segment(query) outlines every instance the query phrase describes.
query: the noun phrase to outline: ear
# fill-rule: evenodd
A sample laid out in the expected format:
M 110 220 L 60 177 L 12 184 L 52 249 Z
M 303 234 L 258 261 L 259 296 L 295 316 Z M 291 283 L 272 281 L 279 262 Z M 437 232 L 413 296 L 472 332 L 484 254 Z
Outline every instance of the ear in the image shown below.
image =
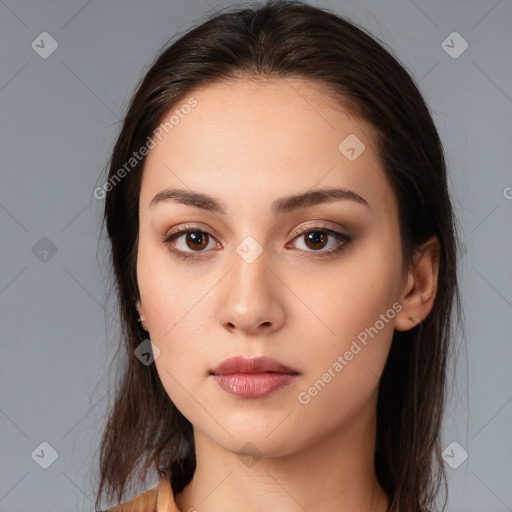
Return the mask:
M 440 246 L 437 236 L 433 236 L 416 249 L 413 258 L 413 264 L 411 269 L 409 269 L 405 280 L 406 282 L 401 294 L 399 302 L 403 307 L 397 314 L 395 318 L 395 329 L 401 331 L 406 331 L 414 327 L 426 318 L 431 311 L 436 294 L 438 283 L 439 259 Z M 416 320 L 411 321 L 410 317 Z
M 136 300 L 136 308 L 139 314 L 141 320 L 140 324 L 141 322 L 142 327 L 144 330 L 149 332 L 147 325 L 145 312 L 141 304 L 140 300 Z

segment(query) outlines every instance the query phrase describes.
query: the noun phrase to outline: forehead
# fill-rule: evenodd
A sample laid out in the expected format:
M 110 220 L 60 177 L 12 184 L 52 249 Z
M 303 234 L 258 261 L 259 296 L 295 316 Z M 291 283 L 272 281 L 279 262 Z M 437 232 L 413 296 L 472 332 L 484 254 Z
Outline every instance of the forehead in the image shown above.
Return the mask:
M 296 78 L 260 80 L 241 79 L 220 82 L 196 89 L 171 108 L 162 119 L 163 124 L 174 114 L 174 124 L 160 125 L 163 129 L 159 138 L 153 138 L 156 144 L 146 159 L 141 192 L 141 202 L 148 205 L 155 194 L 167 187 L 177 187 L 203 191 L 222 198 L 229 204 L 244 196 L 246 201 L 257 197 L 268 202 L 286 192 L 301 192 L 319 186 L 343 187 L 355 190 L 371 202 L 394 201 L 376 150 L 375 132 L 369 123 L 352 115 L 343 103 L 335 100 L 326 87 L 318 83 Z M 361 154 L 354 159 L 349 159 L 345 153 L 347 139 Z M 194 108 L 182 108 L 192 99 L 196 102 Z

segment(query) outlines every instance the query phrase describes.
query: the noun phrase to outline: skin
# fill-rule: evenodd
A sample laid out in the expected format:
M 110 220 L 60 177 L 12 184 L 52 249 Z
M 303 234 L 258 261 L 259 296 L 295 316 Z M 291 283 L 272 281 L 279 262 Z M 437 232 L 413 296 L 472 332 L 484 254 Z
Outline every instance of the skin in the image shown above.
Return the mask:
M 136 304 L 143 325 L 161 354 L 154 360 L 160 379 L 171 400 L 194 426 L 197 466 L 192 482 L 174 499 L 182 512 L 193 507 L 202 512 L 279 510 L 283 512 L 323 511 L 328 512 L 387 511 L 390 500 L 375 478 L 374 463 L 378 385 L 389 351 L 394 329 L 405 330 L 416 327 L 408 318 L 424 319 L 431 310 L 436 291 L 438 242 L 435 236 L 419 249 L 410 270 L 403 267 L 396 200 L 377 154 L 373 129 L 367 122 L 352 116 L 317 83 L 287 78 L 256 82 L 246 78 L 196 89 L 192 95 L 199 103 L 149 153 L 142 180 L 139 208 L 140 225 L 137 266 L 140 300 Z M 264 398 L 246 399 L 227 394 L 209 375 L 209 370 L 228 357 L 269 355 L 300 373 L 290 385 Z M 363 197 L 371 207 L 348 200 L 333 201 L 274 216 L 269 206 L 278 197 L 326 187 L 346 187 Z M 308 390 L 349 347 L 358 334 L 374 324 L 396 302 L 402 308 L 307 404 L 299 403 L 298 394 Z M 226 215 L 168 201 L 150 207 L 151 198 L 166 188 L 190 189 L 212 195 L 225 203 Z M 210 235 L 199 249 L 184 235 L 174 241 L 174 248 L 200 257 L 189 261 L 176 257 L 163 241 L 167 233 L 190 223 Z M 326 227 L 354 238 L 335 257 L 324 256 L 337 245 L 332 235 L 316 246 L 296 234 L 304 227 Z M 365 150 L 352 162 L 337 147 L 351 133 L 365 143 Z M 236 249 L 250 235 L 259 245 L 262 254 L 249 264 Z

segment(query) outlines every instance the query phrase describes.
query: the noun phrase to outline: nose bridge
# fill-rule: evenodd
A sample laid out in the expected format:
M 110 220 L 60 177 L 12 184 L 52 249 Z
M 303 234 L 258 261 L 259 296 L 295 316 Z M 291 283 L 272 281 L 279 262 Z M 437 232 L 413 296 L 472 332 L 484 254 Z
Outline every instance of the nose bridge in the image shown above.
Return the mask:
M 277 327 L 283 319 L 284 312 L 276 294 L 275 277 L 270 269 L 270 254 L 266 253 L 263 247 L 253 238 L 248 236 L 238 245 L 230 256 L 231 260 L 230 264 L 231 272 L 223 291 L 219 321 L 226 327 L 237 328 L 246 332 L 256 332 L 262 325 L 266 328 Z
M 241 304 L 250 300 L 253 304 L 256 300 L 261 300 L 263 295 L 271 294 L 269 283 L 269 269 L 267 268 L 269 263 L 269 254 L 252 236 L 248 236 L 236 247 L 231 257 L 233 267 L 230 288 L 236 299 Z
M 246 217 L 242 212 L 239 219 L 243 226 L 239 232 L 232 232 L 235 245 L 230 256 L 230 266 L 233 266 L 232 275 L 240 285 L 257 288 L 258 280 L 266 279 L 267 267 L 270 262 L 271 257 L 270 250 L 267 243 L 269 234 L 264 231 L 267 227 L 257 228 L 258 224 L 257 219 L 263 224 L 263 212 L 254 211 Z M 261 281 L 259 285 L 264 285 Z

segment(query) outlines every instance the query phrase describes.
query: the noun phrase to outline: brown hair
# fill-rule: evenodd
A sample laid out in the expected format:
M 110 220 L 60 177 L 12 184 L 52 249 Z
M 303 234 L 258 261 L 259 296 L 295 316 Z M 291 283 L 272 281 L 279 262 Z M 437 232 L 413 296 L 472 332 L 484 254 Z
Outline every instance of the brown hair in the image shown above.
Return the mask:
M 135 475 L 143 482 L 149 470 L 170 469 L 171 486 L 176 494 L 191 481 L 195 468 L 192 425 L 174 406 L 161 383 L 155 365 L 144 366 L 132 353 L 141 342 L 135 303 L 139 297 L 136 273 L 138 234 L 138 205 L 144 158 L 118 181 L 111 181 L 134 153 L 145 144 L 165 114 L 198 87 L 242 77 L 256 79 L 297 77 L 323 83 L 344 106 L 349 105 L 352 113 L 370 122 L 376 130 L 378 152 L 399 206 L 399 217 L 405 268 L 411 265 L 414 248 L 434 234 L 440 241 L 438 289 L 431 313 L 415 329 L 394 333 L 391 349 L 379 386 L 375 467 L 378 479 L 391 500 L 390 511 L 424 512 L 431 509 L 443 483 L 447 495 L 446 477 L 441 454 L 441 422 L 445 404 L 447 363 L 453 334 L 452 305 L 457 304 L 458 320 L 461 308 L 457 280 L 457 249 L 456 222 L 450 200 L 442 145 L 425 101 L 406 70 L 382 45 L 355 24 L 334 13 L 301 2 L 276 0 L 254 7 L 240 7 L 222 12 L 191 30 L 163 50 L 135 90 L 111 157 L 104 217 L 111 244 L 111 254 L 122 328 L 121 338 L 127 357 L 102 439 L 100 454 L 100 477 L 96 506 L 106 488 L 109 500 L 115 494 L 120 502 Z

